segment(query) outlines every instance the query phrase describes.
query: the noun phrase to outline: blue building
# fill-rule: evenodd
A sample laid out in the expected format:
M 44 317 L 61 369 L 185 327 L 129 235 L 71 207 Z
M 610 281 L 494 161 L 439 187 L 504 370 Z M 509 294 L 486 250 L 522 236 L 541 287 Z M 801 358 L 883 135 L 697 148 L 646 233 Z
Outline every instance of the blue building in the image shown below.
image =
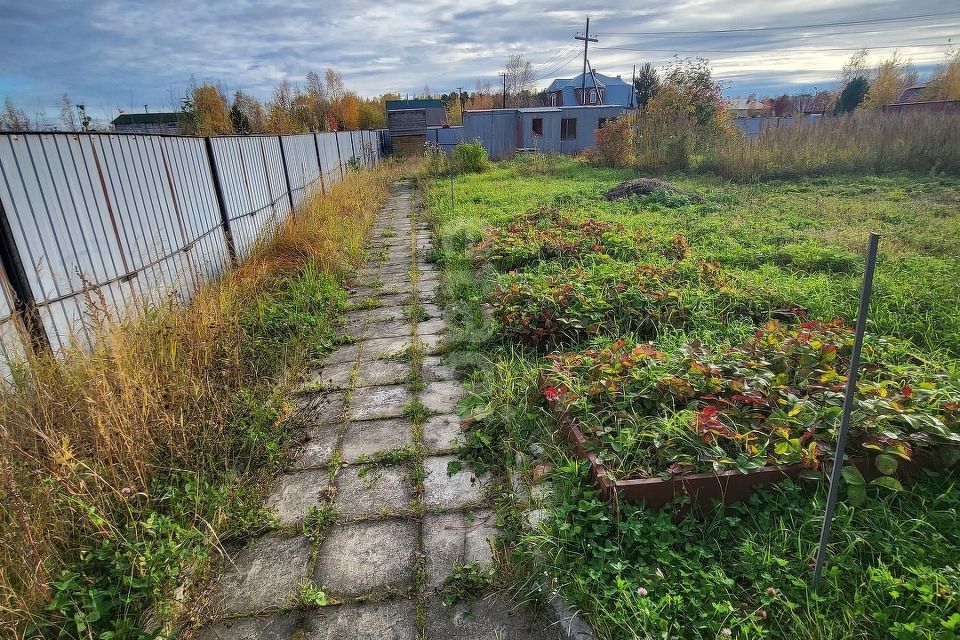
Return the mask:
M 633 86 L 618 76 L 614 77 L 594 72 L 588 72 L 584 79 L 584 74 L 580 74 L 573 78 L 554 80 L 546 90 L 546 104 L 550 107 L 597 105 L 611 105 L 632 108 L 636 106 Z

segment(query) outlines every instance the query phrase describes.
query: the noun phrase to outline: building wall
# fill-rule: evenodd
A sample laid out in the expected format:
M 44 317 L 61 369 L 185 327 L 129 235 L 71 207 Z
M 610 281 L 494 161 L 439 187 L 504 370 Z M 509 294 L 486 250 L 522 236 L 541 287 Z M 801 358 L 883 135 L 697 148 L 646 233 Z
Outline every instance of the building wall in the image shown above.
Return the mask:
M 960 100 L 941 100 L 937 101 L 928 101 L 904 103 L 897 103 L 884 105 L 882 109 L 884 112 L 895 113 L 960 113 Z
M 179 135 L 180 131 L 177 123 L 160 122 L 158 123 L 134 124 L 121 124 L 113 125 L 114 131 L 118 133 L 149 134 L 156 134 Z
M 517 146 L 517 139 L 518 111 L 514 109 L 471 112 L 467 111 L 464 115 L 463 138 L 467 143 L 479 139 L 487 150 L 490 158 L 500 160 L 512 156 Z
M 623 108 L 619 106 L 604 106 L 600 107 L 572 107 L 562 110 L 562 118 L 568 118 L 573 117 L 577 118 L 577 136 L 573 139 L 559 141 L 559 152 L 565 154 L 573 154 L 594 148 L 596 140 L 596 133 L 600 118 L 614 118 L 623 114 Z M 559 133 L 560 124 L 558 120 L 557 128 Z
M 545 153 L 560 153 L 560 123 L 561 111 L 532 112 L 520 112 L 522 135 L 522 146 L 526 148 L 536 148 Z M 534 140 L 533 129 L 533 121 L 537 118 L 543 118 L 543 136 L 538 140 Z
M 512 156 L 518 146 L 528 148 L 535 147 L 532 131 L 532 120 L 541 116 L 544 120 L 544 136 L 539 142 L 540 150 L 547 153 L 575 154 L 594 147 L 596 132 L 600 118 L 613 118 L 623 114 L 623 106 L 578 106 L 549 111 L 529 111 L 514 109 L 479 111 L 467 111 L 464 116 L 464 140 L 469 141 L 480 139 L 492 159 L 504 159 Z M 562 118 L 577 118 L 577 137 L 569 140 L 560 140 Z

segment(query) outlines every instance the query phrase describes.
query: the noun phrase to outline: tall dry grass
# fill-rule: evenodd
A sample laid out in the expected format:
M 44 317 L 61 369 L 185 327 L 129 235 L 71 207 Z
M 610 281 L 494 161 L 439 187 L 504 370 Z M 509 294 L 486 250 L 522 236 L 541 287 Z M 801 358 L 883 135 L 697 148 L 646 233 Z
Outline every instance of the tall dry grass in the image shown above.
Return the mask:
M 714 172 L 723 177 L 742 181 L 835 173 L 858 173 L 896 171 L 901 170 L 960 174 L 960 114 L 932 113 L 894 113 L 858 111 L 841 117 L 826 117 L 814 123 L 770 130 L 751 140 L 738 136 L 726 136 L 714 142 L 705 154 L 698 168 Z
M 251 455 L 248 435 L 237 432 L 238 399 L 253 390 L 275 386 L 307 353 L 306 345 L 288 342 L 277 352 L 271 336 L 257 335 L 265 324 L 252 322 L 265 295 L 307 270 L 340 275 L 360 258 L 366 232 L 401 168 L 388 162 L 373 170 L 353 173 L 323 195 L 315 195 L 241 265 L 199 292 L 189 304 L 157 306 L 136 321 L 124 322 L 100 314 L 90 324 L 97 328 L 97 347 L 91 351 L 73 347 L 55 358 L 38 357 L 19 365 L 14 381 L 0 391 L 0 636 L 15 637 L 51 597 L 51 583 L 60 568 L 76 560 L 77 548 L 130 531 L 130 522 L 169 497 L 151 492 L 156 477 L 179 471 L 194 475 L 257 474 L 243 458 Z M 195 504 L 196 527 L 213 540 L 222 521 Z

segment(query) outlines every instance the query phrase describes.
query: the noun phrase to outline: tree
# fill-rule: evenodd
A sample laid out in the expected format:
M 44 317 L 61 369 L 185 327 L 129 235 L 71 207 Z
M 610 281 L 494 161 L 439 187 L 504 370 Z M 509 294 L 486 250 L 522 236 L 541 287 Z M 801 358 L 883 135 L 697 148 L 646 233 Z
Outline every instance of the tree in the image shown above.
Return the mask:
M 641 108 L 645 107 L 651 98 L 655 96 L 660 87 L 660 78 L 655 68 L 651 63 L 647 62 L 642 65 L 634 82 L 634 87 L 637 99 L 637 106 Z
M 466 103 L 466 108 L 473 110 L 491 109 L 494 105 L 493 96 L 491 92 L 491 85 L 489 81 L 485 81 L 477 80 L 474 93 L 469 98 Z
M 346 92 L 345 86 L 341 75 L 333 70 L 332 68 L 328 68 L 325 74 L 327 98 L 332 101 L 342 99 Z
M 789 96 L 784 94 L 775 99 L 772 104 L 772 109 L 773 115 L 779 117 L 791 115 L 794 113 L 794 107 L 793 102 Z
M 895 51 L 891 56 L 879 64 L 874 74 L 873 81 L 862 103 L 862 108 L 869 110 L 879 110 L 884 105 L 896 102 L 905 89 L 917 82 L 917 73 L 909 61 L 905 61 L 900 58 L 899 52 Z
M 201 136 L 232 134 L 234 129 L 226 99 L 220 87 L 209 83 L 197 84 L 194 80 L 183 103 L 183 121 L 184 127 L 189 134 Z
M 78 127 L 76 118 L 74 108 L 68 94 L 64 93 L 62 97 L 59 109 L 60 120 L 67 131 L 77 131 Z
M 306 94 L 309 103 L 309 107 L 314 113 L 317 130 L 325 130 L 327 122 L 326 115 L 330 107 L 330 102 L 327 89 L 319 75 L 312 71 L 307 73 L 307 85 Z
M 263 106 L 257 99 L 242 91 L 236 91 L 230 112 L 230 117 L 235 133 L 242 134 L 260 133 L 264 131 L 265 121 Z
M 858 76 L 849 81 L 841 92 L 837 100 L 834 110 L 834 114 L 841 114 L 854 111 L 863 101 L 870 87 L 868 80 L 862 76 Z
M 672 86 L 683 98 L 698 126 L 707 126 L 725 111 L 721 85 L 713 80 L 709 62 L 702 58 L 676 58 L 667 67 L 664 74 L 664 85 Z
M 532 63 L 521 54 L 512 54 L 506 61 L 504 72 L 506 76 L 506 88 L 507 96 L 514 95 L 519 103 L 529 106 L 530 100 L 530 94 L 534 84 L 535 75 Z
M 31 129 L 31 121 L 23 109 L 17 108 L 9 96 L 6 96 L 4 100 L 4 107 L 2 112 L 0 112 L 0 131 L 27 131 Z
M 462 124 L 462 104 L 459 93 L 455 92 L 444 102 L 447 121 L 451 126 L 458 126 Z
M 865 78 L 868 76 L 867 63 L 868 52 L 865 48 L 853 53 L 840 72 L 839 83 L 841 87 L 846 87 L 853 79 L 862 77 Z
M 945 62 L 938 66 L 932 75 L 921 97 L 925 100 L 960 100 L 960 50 L 951 51 L 947 55 Z
M 266 130 L 271 133 L 280 134 L 291 134 L 300 132 L 293 111 L 293 89 L 287 76 L 284 76 L 275 88 L 272 99 L 267 105 Z

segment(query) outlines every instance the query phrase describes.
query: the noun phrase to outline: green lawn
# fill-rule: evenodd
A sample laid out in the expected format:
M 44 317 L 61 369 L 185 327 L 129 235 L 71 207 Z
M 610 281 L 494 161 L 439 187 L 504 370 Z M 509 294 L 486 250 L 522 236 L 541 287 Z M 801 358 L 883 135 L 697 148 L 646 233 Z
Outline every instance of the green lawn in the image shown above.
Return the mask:
M 815 481 L 764 490 L 744 504 L 698 518 L 678 515 L 679 503 L 658 513 L 626 505 L 617 514 L 594 492 L 583 464 L 572 459 L 544 399 L 544 374 L 561 376 L 556 383 L 608 463 L 626 474 L 680 473 L 707 468 L 746 468 L 771 461 L 823 460 L 825 452 L 790 448 L 806 430 L 829 448 L 839 374 L 849 350 L 849 335 L 836 324 L 765 326 L 766 320 L 795 305 L 806 310 L 805 321 L 855 317 L 867 231 L 883 233 L 871 315 L 859 428 L 890 446 L 924 446 L 925 439 L 910 440 L 909 430 L 933 434 L 937 451 L 956 451 L 943 442 L 957 436 L 955 400 L 959 393 L 960 324 L 953 306 L 960 297 L 960 180 L 922 175 L 817 178 L 743 185 L 701 176 L 668 176 L 676 186 L 704 197 L 702 205 L 661 194 L 609 203 L 602 192 L 634 174 L 590 167 L 570 159 L 501 162 L 485 173 L 457 176 L 453 211 L 446 180 L 427 187 L 426 198 L 443 242 L 435 257 L 444 265 L 446 307 L 458 348 L 447 358 L 471 373 L 471 395 L 464 407 L 475 419 L 462 454 L 477 465 L 504 464 L 528 480 L 545 472 L 553 492 L 531 501 L 546 509 L 547 519 L 533 532 L 519 524 L 526 498 L 502 502 L 508 521 L 516 522 L 512 568 L 522 585 L 533 571 L 546 571 L 555 588 L 588 618 L 601 638 L 950 638 L 960 630 L 960 498 L 956 471 L 931 472 L 897 492 L 872 486 L 861 496 L 846 488 L 834 529 L 831 559 L 819 594 L 809 591 L 810 564 L 822 521 L 824 483 Z M 704 407 L 724 384 L 754 381 L 754 392 L 785 406 L 782 417 L 789 438 L 759 442 L 755 417 L 729 414 L 748 437 L 704 445 Z M 723 365 L 704 393 L 694 365 L 699 360 Z M 748 361 L 735 354 L 754 353 L 761 334 L 771 363 Z M 623 350 L 649 340 L 656 355 L 622 358 Z M 770 371 L 782 361 L 795 364 L 790 382 Z M 561 241 L 562 256 L 549 255 L 542 234 Z M 583 225 L 587 217 L 625 226 Z M 544 206 L 560 212 L 524 217 Z M 677 250 L 676 235 L 685 236 L 689 248 Z M 900 455 L 888 447 L 885 460 Z M 790 357 L 779 354 L 790 341 Z

